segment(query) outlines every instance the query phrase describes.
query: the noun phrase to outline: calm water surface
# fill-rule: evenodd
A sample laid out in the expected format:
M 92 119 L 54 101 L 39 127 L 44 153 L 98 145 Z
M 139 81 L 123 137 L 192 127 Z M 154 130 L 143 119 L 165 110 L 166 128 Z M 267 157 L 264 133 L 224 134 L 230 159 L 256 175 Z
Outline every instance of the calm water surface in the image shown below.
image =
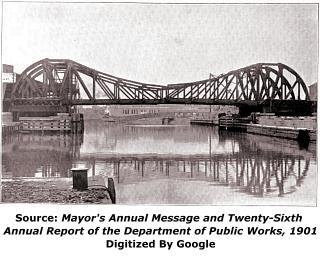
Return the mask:
M 140 125 L 132 126 L 121 124 L 111 124 L 95 121 L 86 121 L 85 133 L 82 137 L 71 135 L 44 135 L 22 134 L 4 139 L 2 149 L 2 174 L 3 178 L 22 177 L 71 177 L 71 167 L 89 167 L 89 176 L 96 175 L 114 178 L 117 196 L 117 203 L 124 204 L 187 204 L 244 205 L 258 204 L 265 205 L 316 205 L 316 185 L 317 181 L 315 144 L 306 148 L 300 147 L 297 142 L 241 133 L 219 132 L 217 128 L 194 126 L 144 126 Z

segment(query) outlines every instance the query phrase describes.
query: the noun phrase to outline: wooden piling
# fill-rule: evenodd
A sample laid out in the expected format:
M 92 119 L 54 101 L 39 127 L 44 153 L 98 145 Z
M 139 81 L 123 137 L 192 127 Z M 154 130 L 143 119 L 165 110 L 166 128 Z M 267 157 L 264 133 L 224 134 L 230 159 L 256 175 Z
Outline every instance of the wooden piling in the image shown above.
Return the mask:
M 88 168 L 72 168 L 71 171 L 72 171 L 73 185 L 73 189 L 78 190 L 87 190 L 88 188 L 88 176 L 87 171 L 88 173 Z
M 108 178 L 108 184 L 107 188 L 113 205 L 114 204 L 116 203 L 116 193 L 115 189 L 114 182 L 113 178 Z

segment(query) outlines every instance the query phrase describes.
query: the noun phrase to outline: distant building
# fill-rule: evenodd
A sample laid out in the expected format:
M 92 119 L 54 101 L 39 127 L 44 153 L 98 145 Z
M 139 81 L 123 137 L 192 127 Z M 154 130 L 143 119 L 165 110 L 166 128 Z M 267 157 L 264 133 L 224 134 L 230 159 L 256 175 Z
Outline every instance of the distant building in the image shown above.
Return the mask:
M 200 112 L 210 112 L 210 107 L 208 106 L 183 105 L 182 105 L 112 105 L 107 107 L 105 112 L 110 116 L 124 116 L 137 115 L 154 113 L 154 114 L 158 113 L 179 112 L 189 112 L 190 114 Z
M 2 69 L 2 81 L 3 85 L 5 83 L 13 83 L 15 82 L 15 78 L 14 67 L 11 65 L 3 64 Z
M 14 72 L 14 66 L 5 64 L 3 64 L 2 67 L 2 80 L 1 95 L 1 99 L 3 102 L 4 98 L 10 98 L 11 96 L 11 91 L 12 87 L 16 80 L 16 75 Z M 4 112 L 8 111 L 8 106 L 9 108 L 8 102 L 5 103 L 4 102 L 2 107 L 3 107 L 2 111 Z
M 229 112 L 236 113 L 238 110 L 238 108 L 233 106 L 219 106 L 199 105 L 188 105 L 178 104 L 174 105 L 164 104 L 158 105 L 111 105 L 106 107 L 105 112 L 106 115 L 115 117 L 126 116 L 139 115 L 143 114 L 172 113 L 183 113 L 192 115 L 201 114 L 208 114 L 212 112 Z
M 309 89 L 310 99 L 314 101 L 317 101 L 317 82 L 309 86 Z

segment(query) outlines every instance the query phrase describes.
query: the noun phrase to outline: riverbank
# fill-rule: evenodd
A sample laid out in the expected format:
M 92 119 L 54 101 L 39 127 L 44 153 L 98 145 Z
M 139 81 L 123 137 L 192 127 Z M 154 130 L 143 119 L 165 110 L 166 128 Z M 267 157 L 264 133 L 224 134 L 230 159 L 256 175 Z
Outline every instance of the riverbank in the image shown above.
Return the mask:
M 109 194 L 105 188 L 94 187 L 84 191 L 72 190 L 72 183 L 71 179 L 66 178 L 40 179 L 18 179 L 2 180 L 2 197 L 1 201 L 4 203 L 50 203 L 73 204 L 87 204 L 91 203 L 96 204 L 112 204 Z

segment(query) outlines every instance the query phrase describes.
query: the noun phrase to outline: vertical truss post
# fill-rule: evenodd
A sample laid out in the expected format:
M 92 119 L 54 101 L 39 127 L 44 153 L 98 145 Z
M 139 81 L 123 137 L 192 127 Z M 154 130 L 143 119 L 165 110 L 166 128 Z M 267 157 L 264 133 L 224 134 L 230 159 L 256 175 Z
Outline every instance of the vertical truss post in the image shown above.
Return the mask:
M 93 90 L 92 92 L 93 102 L 96 98 L 96 73 L 94 70 L 93 75 Z
M 284 85 L 282 77 L 283 72 L 282 67 L 279 66 L 279 75 L 277 76 L 280 76 L 280 82 L 279 93 L 278 95 L 280 100 L 282 100 L 283 96 L 282 98 L 283 94 L 283 83 Z
M 239 80 L 239 74 L 236 74 L 236 85 L 235 83 L 236 91 L 236 100 L 240 100 L 239 97 L 239 91 L 238 86 L 240 85 Z
M 45 67 L 45 63 L 42 64 L 43 68 L 43 91 L 45 98 L 47 95 L 48 90 L 47 81 L 47 69 Z
M 260 74 L 257 70 L 255 73 L 255 74 L 257 86 L 256 95 L 256 101 L 260 101 Z
M 70 72 L 68 74 L 68 100 L 72 100 L 72 82 L 73 70 L 71 65 L 72 64 L 68 64 L 71 66 L 70 68 Z
M 228 90 L 229 86 L 228 81 L 229 77 L 226 77 L 226 81 L 225 92 L 225 98 L 228 99 Z
M 216 99 L 216 95 L 218 98 L 219 94 L 219 85 L 220 83 L 219 82 L 220 78 L 217 80 L 216 89 L 214 92 L 214 99 Z
M 119 84 L 118 81 L 115 85 L 114 83 L 114 93 L 115 99 L 119 99 Z

